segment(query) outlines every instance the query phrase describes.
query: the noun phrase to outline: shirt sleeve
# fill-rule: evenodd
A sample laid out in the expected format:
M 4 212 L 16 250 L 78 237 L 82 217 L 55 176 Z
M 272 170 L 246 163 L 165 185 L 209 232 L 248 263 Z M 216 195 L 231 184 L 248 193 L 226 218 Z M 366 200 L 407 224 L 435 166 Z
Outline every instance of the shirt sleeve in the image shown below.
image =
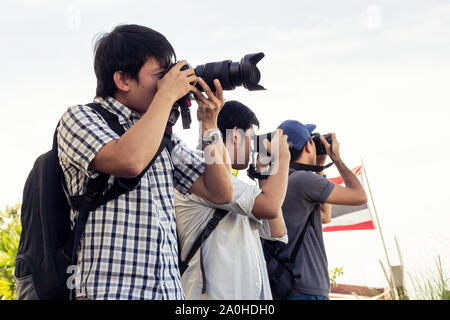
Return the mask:
M 184 195 L 188 194 L 191 186 L 205 171 L 205 162 L 203 158 L 187 147 L 187 145 L 183 142 L 174 134 L 172 134 L 172 141 L 174 144 L 174 148 L 172 149 L 171 156 L 174 167 L 174 172 L 173 176 L 175 188 Z
M 272 237 L 271 234 L 270 227 L 269 223 L 267 219 L 263 219 L 261 220 L 262 224 L 261 228 L 259 230 L 259 234 L 261 238 L 268 240 L 274 241 L 278 241 L 282 242 L 286 244 L 288 243 L 288 238 L 286 226 L 285 227 L 285 232 L 283 236 L 281 237 Z
M 293 190 L 298 190 L 299 194 L 303 193 L 308 201 L 317 203 L 324 204 L 332 191 L 334 187 L 334 183 L 323 177 L 314 173 L 305 171 L 301 171 L 292 176 L 293 180 L 289 179 L 289 183 L 294 185 Z
M 231 211 L 235 213 L 247 216 L 252 220 L 256 220 L 259 224 L 259 220 L 255 218 L 251 212 L 253 208 L 256 197 L 261 193 L 261 189 L 259 187 L 250 185 L 244 182 L 233 176 L 232 177 L 232 183 L 234 190 L 234 197 L 232 202 L 225 204 L 216 204 L 197 196 L 192 196 L 192 199 L 201 204 L 208 207 L 219 208 L 224 210 Z
M 113 140 L 120 138 L 108 125 L 104 119 L 95 111 L 91 108 L 87 106 L 77 105 L 69 108 L 63 115 L 61 119 L 57 130 L 58 154 L 60 161 L 67 163 L 82 171 L 89 177 L 96 172 L 89 167 L 98 152 L 104 145 Z

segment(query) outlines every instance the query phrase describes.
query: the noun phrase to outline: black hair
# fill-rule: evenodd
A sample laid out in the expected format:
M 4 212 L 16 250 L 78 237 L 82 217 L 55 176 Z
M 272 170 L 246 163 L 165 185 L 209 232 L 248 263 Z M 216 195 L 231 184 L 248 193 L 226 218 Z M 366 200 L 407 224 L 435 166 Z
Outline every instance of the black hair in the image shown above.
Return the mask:
M 301 155 L 304 149 L 304 147 L 300 150 L 297 149 L 293 147 L 290 147 L 289 149 L 291 156 L 291 162 L 293 162 L 297 160 L 298 160 L 298 159 Z
M 254 112 L 246 106 L 238 101 L 233 100 L 231 101 L 227 101 L 219 112 L 217 121 L 219 130 L 221 131 L 224 141 L 226 141 L 226 129 L 233 129 L 235 126 L 240 129 L 245 130 L 249 129 L 252 125 L 256 125 L 259 129 L 259 121 L 256 116 Z
M 94 68 L 97 79 L 97 84 L 96 95 L 104 98 L 108 96 L 113 96 L 117 89 L 114 82 L 113 76 L 116 71 L 122 71 L 133 79 L 138 80 L 138 72 L 150 57 L 154 58 L 160 63 L 162 67 L 168 67 L 172 60 L 172 56 L 176 61 L 176 56 L 173 47 L 163 35 L 156 31 L 147 27 L 132 24 L 130 25 L 121 25 L 117 26 L 109 33 L 101 34 L 96 38 L 94 48 Z

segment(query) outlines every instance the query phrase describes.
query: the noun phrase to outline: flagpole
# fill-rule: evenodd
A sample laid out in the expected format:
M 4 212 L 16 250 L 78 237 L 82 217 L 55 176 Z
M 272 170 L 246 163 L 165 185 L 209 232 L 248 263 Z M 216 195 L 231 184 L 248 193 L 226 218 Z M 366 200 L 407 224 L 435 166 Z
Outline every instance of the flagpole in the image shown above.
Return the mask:
M 398 299 L 398 295 L 395 286 L 394 276 L 392 270 L 391 265 L 383 235 L 381 227 L 380 220 L 378 216 L 376 208 L 371 190 L 363 159 L 361 159 L 362 167 L 364 174 L 364 178 L 368 187 L 368 189 L 373 209 L 374 209 L 375 214 L 379 231 L 381 238 L 387 261 L 390 273 L 390 279 L 389 284 L 391 288 L 393 291 L 395 299 Z

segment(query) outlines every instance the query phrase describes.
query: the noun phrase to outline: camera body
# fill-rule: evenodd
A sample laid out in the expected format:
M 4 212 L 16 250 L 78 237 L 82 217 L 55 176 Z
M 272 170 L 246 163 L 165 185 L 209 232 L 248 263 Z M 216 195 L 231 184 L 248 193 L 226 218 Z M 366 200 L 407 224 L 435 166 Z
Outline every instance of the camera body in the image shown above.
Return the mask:
M 269 141 L 271 141 L 272 137 L 276 134 L 276 131 L 267 133 L 264 134 L 256 135 L 253 142 L 254 144 L 253 151 L 257 153 L 265 152 L 267 155 L 267 151 L 263 143 L 264 139 L 266 139 Z
M 259 173 L 256 169 L 256 158 L 257 154 L 266 156 L 270 156 L 270 155 L 263 142 L 266 138 L 269 142 L 276 133 L 276 131 L 272 132 L 266 133 L 265 134 L 255 135 L 252 140 L 252 144 L 251 149 L 253 159 L 252 160 L 253 163 L 250 164 L 247 173 L 248 177 L 253 180 L 258 179 L 266 179 L 269 177 L 271 170 L 271 161 L 269 164 L 269 170 L 263 173 Z
M 316 148 L 316 154 L 319 155 L 323 155 L 327 154 L 325 147 L 320 138 L 321 135 L 318 133 L 313 133 L 312 135 L 312 139 L 310 140 L 314 141 Z M 332 140 L 331 136 L 322 135 L 326 141 L 330 144 L 330 147 L 332 144 Z
M 260 72 L 255 65 L 264 57 L 264 53 L 260 53 L 248 54 L 243 57 L 240 62 L 233 62 L 229 60 L 218 62 L 212 62 L 197 66 L 194 70 L 196 75 L 204 79 L 213 92 L 215 90 L 214 79 L 218 79 L 221 83 L 223 90 L 233 90 L 237 86 L 242 86 L 250 91 L 259 90 L 265 90 L 264 87 L 258 84 L 260 80 Z M 174 126 L 181 113 L 183 129 L 189 129 L 191 124 L 190 107 L 192 103 L 193 97 L 191 92 L 176 102 L 172 108 L 168 121 L 168 126 Z M 185 70 L 191 67 L 187 64 L 180 69 Z M 175 65 L 173 64 L 167 68 L 166 73 Z M 197 87 L 200 91 L 204 91 L 201 86 L 197 84 Z

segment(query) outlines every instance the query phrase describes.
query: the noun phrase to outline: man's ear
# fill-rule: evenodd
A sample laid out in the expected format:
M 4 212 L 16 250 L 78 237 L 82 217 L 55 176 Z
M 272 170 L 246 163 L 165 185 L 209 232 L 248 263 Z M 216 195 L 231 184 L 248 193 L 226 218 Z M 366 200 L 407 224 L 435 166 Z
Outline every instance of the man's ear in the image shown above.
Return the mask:
M 120 91 L 128 92 L 129 88 L 129 85 L 130 77 L 127 75 L 122 71 L 116 71 L 113 76 L 113 79 L 116 86 Z
M 237 126 L 234 126 L 233 131 L 233 141 L 234 145 L 237 145 L 238 143 L 238 130 Z
M 311 140 L 309 140 L 305 145 L 305 149 L 308 153 L 312 153 L 313 149 L 313 148 L 312 144 L 315 143 Z

